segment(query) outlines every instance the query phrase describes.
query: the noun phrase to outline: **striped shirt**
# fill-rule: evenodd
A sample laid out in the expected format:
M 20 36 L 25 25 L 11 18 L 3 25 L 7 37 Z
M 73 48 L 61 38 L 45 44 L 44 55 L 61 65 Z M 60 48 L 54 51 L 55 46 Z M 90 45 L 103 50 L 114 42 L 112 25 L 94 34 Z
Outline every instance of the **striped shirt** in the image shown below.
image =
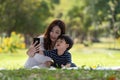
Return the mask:
M 61 68 L 61 65 L 66 65 L 67 63 L 71 63 L 71 54 L 67 51 L 65 51 L 63 55 L 58 55 L 57 53 L 57 49 L 53 49 L 55 50 L 47 50 L 43 51 L 45 56 L 48 56 L 52 58 L 54 62 L 52 66 L 59 68 Z

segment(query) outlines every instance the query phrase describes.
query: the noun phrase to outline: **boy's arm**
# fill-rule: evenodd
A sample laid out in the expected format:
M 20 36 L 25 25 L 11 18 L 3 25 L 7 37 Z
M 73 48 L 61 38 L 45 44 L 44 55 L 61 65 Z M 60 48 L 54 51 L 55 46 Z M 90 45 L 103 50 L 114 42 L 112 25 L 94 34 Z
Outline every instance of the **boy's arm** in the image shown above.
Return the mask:
M 71 54 L 70 53 L 66 56 L 67 62 L 67 64 L 71 64 Z
M 46 50 L 42 51 L 44 50 L 39 50 L 39 54 L 40 54 L 53 58 L 52 53 L 53 55 L 54 50 Z
M 63 67 L 68 68 L 71 66 L 71 54 L 70 53 L 66 56 L 67 64 L 65 65 L 61 65 L 62 68 L 65 68 Z

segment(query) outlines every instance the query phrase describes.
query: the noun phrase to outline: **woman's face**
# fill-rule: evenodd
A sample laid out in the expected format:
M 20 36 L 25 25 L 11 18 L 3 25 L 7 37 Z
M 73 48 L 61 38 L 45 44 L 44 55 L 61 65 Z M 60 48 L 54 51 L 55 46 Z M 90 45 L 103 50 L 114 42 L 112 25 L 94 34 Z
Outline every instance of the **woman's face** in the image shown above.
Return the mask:
M 50 34 L 50 38 L 52 42 L 55 42 L 57 39 L 59 35 L 60 37 L 61 31 L 61 30 L 58 26 L 54 26 L 51 31 Z

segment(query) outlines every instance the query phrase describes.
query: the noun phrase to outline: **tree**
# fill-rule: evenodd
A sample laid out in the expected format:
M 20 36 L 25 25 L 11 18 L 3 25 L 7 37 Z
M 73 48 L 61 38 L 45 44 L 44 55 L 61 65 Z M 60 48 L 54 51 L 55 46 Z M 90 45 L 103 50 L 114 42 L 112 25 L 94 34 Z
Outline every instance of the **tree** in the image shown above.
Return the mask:
M 117 33 L 119 28 L 116 29 L 115 24 L 118 23 L 119 23 L 120 17 L 118 16 L 120 12 L 120 5 L 117 4 L 120 4 L 120 0 L 92 0 L 92 2 L 88 0 L 85 1 L 88 1 L 90 5 L 88 5 L 92 8 L 88 10 L 91 10 L 91 13 L 89 13 L 90 11 L 87 12 L 92 15 L 92 20 L 93 18 L 92 22 L 96 25 L 94 26 L 97 26 L 98 28 L 99 29 L 103 29 L 101 28 L 99 28 L 102 27 L 102 26 L 98 27 L 97 24 L 98 25 L 100 25 L 105 21 L 110 23 L 109 24 L 108 27 L 103 27 L 104 28 L 105 28 L 109 29 L 109 33 L 113 32 L 114 36 L 119 36 L 115 33 Z
M 0 10 L 1 10 L 0 15 L 0 31 L 2 32 L 6 32 L 10 37 L 10 33 L 13 31 L 14 31 L 25 34 L 36 34 L 40 33 L 39 34 L 43 32 L 46 27 L 45 24 L 47 23 L 45 23 L 49 16 L 51 16 L 50 7 L 48 1 L 40 0 L 35 1 L 33 0 L 2 0 L 0 4 L 1 5 Z

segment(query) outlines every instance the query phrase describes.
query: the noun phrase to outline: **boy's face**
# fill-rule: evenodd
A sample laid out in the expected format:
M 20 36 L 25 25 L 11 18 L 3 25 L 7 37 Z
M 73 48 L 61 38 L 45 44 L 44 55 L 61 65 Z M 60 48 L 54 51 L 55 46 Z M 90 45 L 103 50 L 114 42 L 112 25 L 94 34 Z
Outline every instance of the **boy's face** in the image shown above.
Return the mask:
M 66 50 L 69 46 L 70 45 L 66 43 L 64 39 L 58 39 L 56 42 L 55 47 L 56 49 L 61 50 Z

